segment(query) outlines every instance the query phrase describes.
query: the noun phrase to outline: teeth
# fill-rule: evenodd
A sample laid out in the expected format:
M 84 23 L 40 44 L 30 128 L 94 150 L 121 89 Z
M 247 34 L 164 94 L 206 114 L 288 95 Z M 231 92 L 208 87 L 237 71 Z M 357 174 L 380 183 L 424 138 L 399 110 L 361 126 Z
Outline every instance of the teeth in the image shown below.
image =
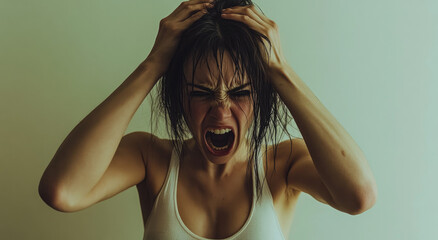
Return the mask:
M 227 133 L 231 131 L 232 130 L 228 128 L 226 129 L 215 129 L 207 130 L 210 132 L 216 134 L 223 134 Z
M 228 148 L 228 144 L 222 147 L 215 147 L 211 141 L 211 139 L 206 140 L 208 141 L 210 146 L 215 150 L 223 150 Z
M 228 145 L 225 145 L 227 146 L 221 147 L 217 148 L 219 147 L 211 146 L 214 148 L 212 149 L 219 150 L 224 150 L 228 148 Z

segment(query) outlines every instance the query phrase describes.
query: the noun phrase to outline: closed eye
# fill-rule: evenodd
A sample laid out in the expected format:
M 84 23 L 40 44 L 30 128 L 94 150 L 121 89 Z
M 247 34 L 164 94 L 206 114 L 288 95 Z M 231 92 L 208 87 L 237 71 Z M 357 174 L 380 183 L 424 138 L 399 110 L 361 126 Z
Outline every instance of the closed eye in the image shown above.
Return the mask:
M 189 97 L 207 97 L 211 96 L 211 93 L 206 92 L 202 91 L 191 91 L 189 95 L 191 96 Z
M 250 96 L 250 91 L 248 90 L 244 90 L 240 91 L 234 92 L 230 94 L 233 97 L 243 97 Z

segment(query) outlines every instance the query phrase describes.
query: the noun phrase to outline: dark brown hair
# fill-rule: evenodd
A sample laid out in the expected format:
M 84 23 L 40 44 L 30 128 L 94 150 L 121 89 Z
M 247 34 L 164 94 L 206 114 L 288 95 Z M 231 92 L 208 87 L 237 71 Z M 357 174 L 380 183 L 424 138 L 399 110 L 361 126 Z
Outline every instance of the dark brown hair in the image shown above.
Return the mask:
M 248 165 L 248 171 L 252 163 L 255 170 L 257 201 L 262 193 L 261 184 L 258 173 L 259 161 L 253 161 L 261 156 L 259 150 L 264 145 L 273 144 L 275 154 L 279 139 L 283 133 L 287 133 L 287 124 L 292 118 L 271 84 L 267 72 L 267 61 L 269 61 L 270 43 L 267 37 L 251 29 L 243 23 L 221 18 L 222 9 L 237 6 L 253 5 L 252 0 L 216 0 L 213 7 L 201 18 L 194 23 L 183 33 L 179 44 L 167 70 L 160 81 L 159 92 L 161 98 L 159 104 L 165 115 L 167 130 L 178 153 L 181 154 L 182 143 L 190 134 L 184 118 L 183 104 L 184 84 L 188 82 L 184 73 L 184 67 L 188 59 L 192 58 L 193 74 L 199 61 L 206 61 L 212 55 L 216 61 L 217 66 L 220 70 L 225 50 L 229 53 L 235 67 L 234 73 L 241 77 L 246 76 L 249 80 L 251 87 L 251 98 L 253 105 L 253 121 L 247 135 L 250 140 L 250 149 Z M 262 43 L 264 38 L 269 46 Z

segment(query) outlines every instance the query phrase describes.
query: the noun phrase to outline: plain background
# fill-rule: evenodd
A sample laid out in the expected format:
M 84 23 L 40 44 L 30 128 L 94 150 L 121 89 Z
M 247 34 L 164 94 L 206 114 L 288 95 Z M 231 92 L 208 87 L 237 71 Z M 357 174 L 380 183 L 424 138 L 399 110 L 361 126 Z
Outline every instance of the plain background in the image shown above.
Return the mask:
M 436 239 L 437 233 L 437 165 L 437 105 L 438 15 L 438 3 L 433 0 L 333 0 L 329 1 L 261 0 L 256 2 L 270 19 L 278 23 L 284 53 L 289 63 L 315 94 L 357 142 L 366 155 L 378 183 L 378 199 L 374 207 L 363 214 L 352 216 L 338 211 L 313 199 L 310 195 L 302 194 L 298 203 L 289 239 L 310 240 L 393 239 L 401 240 Z M 159 22 L 179 5 L 178 0 L 76 1 L 56 1 L 52 0 L 24 1 L 2 0 L 0 10 L 0 187 L 0 239 L 65 239 L 142 239 L 143 227 L 139 202 L 135 186 L 112 198 L 77 213 L 60 213 L 47 206 L 38 196 L 38 185 L 41 176 L 60 144 L 74 126 L 118 87 L 148 54 L 155 40 Z M 148 98 L 140 107 L 126 131 L 149 131 L 150 104 Z

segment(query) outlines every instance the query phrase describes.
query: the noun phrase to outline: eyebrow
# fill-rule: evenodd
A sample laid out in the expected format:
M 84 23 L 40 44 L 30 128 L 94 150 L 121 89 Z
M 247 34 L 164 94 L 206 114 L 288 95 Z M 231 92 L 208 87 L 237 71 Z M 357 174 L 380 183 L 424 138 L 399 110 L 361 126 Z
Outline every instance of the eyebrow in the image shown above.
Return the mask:
M 198 88 L 206 91 L 210 93 L 211 93 L 215 92 L 211 89 L 200 85 L 189 83 L 186 84 L 189 86 L 190 86 Z M 250 83 L 246 83 L 246 84 L 241 85 L 232 89 L 227 92 L 232 93 L 233 93 L 238 91 L 244 88 L 249 85 L 250 85 Z

